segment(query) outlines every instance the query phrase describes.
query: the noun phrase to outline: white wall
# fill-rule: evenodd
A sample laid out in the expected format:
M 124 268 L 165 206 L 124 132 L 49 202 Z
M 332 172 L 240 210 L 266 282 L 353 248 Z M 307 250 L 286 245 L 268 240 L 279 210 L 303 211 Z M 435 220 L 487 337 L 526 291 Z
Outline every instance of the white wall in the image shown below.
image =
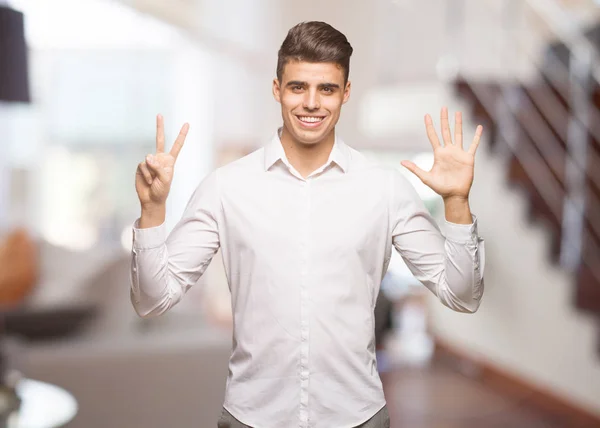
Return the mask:
M 471 195 L 471 207 L 479 219 L 480 233 L 485 240 L 486 250 L 485 277 L 485 291 L 482 304 L 478 312 L 472 315 L 455 313 L 430 298 L 433 329 L 440 338 L 499 367 L 574 403 L 600 415 L 600 354 L 598 350 L 598 324 L 590 317 L 575 309 L 572 302 L 574 285 L 570 276 L 549 262 L 549 235 L 542 227 L 527 222 L 526 199 L 517 192 L 507 188 L 505 176 L 506 168 L 498 158 L 487 151 L 484 140 L 477 154 L 474 186 Z M 464 129 L 475 129 L 469 124 Z

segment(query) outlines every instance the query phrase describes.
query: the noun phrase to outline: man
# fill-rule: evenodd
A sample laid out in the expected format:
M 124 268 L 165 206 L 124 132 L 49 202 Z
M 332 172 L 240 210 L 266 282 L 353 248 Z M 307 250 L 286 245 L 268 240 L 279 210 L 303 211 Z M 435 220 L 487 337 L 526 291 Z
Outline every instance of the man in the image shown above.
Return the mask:
M 442 109 L 442 133 L 444 145 L 439 142 L 430 117 L 426 116 L 426 130 L 434 150 L 435 164 L 428 173 L 409 162 L 402 163 L 444 198 L 446 222 L 445 239 L 411 186 L 396 169 L 373 164 L 357 151 L 346 145 L 334 132 L 343 104 L 349 100 L 351 85 L 348 78 L 352 48 L 343 34 L 323 22 L 306 22 L 291 28 L 280 49 L 272 93 L 281 106 L 283 126 L 266 146 L 213 172 L 203 179 L 191 197 L 183 215 L 168 237 L 164 231 L 165 205 L 177 157 L 189 128 L 185 123 L 170 152 L 164 150 L 163 118 L 157 117 L 157 152 L 138 165 L 136 187 L 143 212 L 134 227 L 131 297 L 139 316 L 158 316 L 174 306 L 203 273 L 220 246 L 233 302 L 233 342 L 224 406 L 218 427 L 288 428 L 293 427 L 342 428 L 357 427 L 389 427 L 389 418 L 376 363 L 373 308 L 394 247 L 404 258 L 415 276 L 453 310 L 472 313 L 478 309 L 483 289 L 483 246 L 467 200 L 473 177 L 474 154 L 482 131 L 480 126 L 468 151 L 463 150 L 460 113 L 456 117 L 455 139 L 452 143 L 446 108 Z

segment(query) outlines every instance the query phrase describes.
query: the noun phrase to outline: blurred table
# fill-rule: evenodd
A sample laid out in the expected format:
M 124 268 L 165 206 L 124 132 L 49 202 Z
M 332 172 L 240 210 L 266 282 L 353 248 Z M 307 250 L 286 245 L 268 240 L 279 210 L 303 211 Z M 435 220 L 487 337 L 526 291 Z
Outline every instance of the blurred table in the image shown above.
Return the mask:
M 76 400 L 69 392 L 57 386 L 47 383 L 29 379 L 24 379 L 19 382 L 16 390 L 22 401 L 21 407 L 14 421 L 9 422 L 8 428 L 58 428 L 62 427 L 73 419 L 77 413 L 78 407 Z

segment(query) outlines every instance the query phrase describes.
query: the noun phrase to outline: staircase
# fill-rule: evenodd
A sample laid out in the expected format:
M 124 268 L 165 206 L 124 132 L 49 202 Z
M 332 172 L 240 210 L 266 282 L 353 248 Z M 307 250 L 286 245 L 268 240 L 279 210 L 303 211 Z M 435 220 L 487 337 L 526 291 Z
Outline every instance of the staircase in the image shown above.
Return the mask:
M 551 235 L 550 259 L 573 273 L 572 301 L 577 308 L 596 318 L 600 327 L 600 84 L 593 74 L 593 62 L 572 55 L 573 45 L 557 42 L 548 46 L 543 64 L 535 77 L 524 82 L 516 79 L 502 82 L 459 76 L 452 83 L 457 95 L 469 103 L 473 122 L 484 124 L 490 143 L 490 151 L 509 157 L 507 178 L 512 187 L 523 189 L 527 196 L 530 222 L 543 222 Z M 600 49 L 596 35 L 600 33 L 599 24 L 586 31 L 587 40 Z M 597 340 L 600 353 L 600 333 Z

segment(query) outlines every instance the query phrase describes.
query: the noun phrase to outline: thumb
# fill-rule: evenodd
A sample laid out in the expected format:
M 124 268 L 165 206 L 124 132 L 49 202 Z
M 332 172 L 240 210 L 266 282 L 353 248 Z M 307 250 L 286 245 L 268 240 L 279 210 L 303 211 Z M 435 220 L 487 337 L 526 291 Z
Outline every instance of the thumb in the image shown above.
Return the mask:
M 428 172 L 424 171 L 411 161 L 403 160 L 401 163 L 402 165 L 414 174 L 424 183 L 425 183 Z
M 146 163 L 150 171 L 157 177 L 158 177 L 161 182 L 165 183 L 168 181 L 167 178 L 163 169 L 157 161 L 155 157 L 149 154 L 146 158 Z

